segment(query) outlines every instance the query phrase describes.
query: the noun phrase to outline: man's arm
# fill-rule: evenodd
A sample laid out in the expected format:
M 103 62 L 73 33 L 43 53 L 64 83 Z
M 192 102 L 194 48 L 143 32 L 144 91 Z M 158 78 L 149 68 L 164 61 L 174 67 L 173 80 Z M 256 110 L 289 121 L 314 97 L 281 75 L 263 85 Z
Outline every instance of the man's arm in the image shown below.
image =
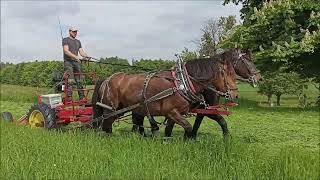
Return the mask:
M 87 53 L 82 49 L 84 48 L 80 48 L 79 50 L 79 54 L 83 57 L 88 57 Z
M 64 45 L 63 48 L 64 53 L 68 56 L 75 60 L 75 61 L 79 62 L 79 60 L 78 56 L 75 55 L 69 51 L 69 46 L 68 45 Z

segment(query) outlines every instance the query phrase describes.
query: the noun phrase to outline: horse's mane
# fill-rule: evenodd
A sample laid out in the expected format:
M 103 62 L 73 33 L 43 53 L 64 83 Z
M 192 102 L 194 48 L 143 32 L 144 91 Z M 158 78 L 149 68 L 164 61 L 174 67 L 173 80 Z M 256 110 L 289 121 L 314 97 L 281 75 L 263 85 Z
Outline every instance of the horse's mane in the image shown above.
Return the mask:
M 228 75 L 229 75 L 234 72 L 233 68 L 230 61 L 229 62 L 227 54 L 223 53 L 209 58 L 204 58 L 194 59 L 186 62 L 186 67 L 189 74 L 190 75 L 195 78 L 199 80 L 208 80 L 209 77 L 213 77 L 216 78 L 221 75 L 221 69 L 223 65 L 223 63 L 224 59 L 227 66 L 227 71 Z

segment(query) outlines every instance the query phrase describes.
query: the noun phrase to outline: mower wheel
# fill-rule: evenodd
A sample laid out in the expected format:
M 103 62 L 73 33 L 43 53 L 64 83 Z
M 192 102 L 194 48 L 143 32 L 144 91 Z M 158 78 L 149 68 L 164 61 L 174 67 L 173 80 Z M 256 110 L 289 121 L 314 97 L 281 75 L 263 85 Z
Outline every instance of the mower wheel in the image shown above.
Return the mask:
M 55 110 L 46 104 L 42 103 L 38 104 L 34 104 L 29 111 L 28 117 L 28 121 L 31 127 L 43 127 L 49 129 L 53 129 L 57 128 L 56 115 Z
M 13 120 L 13 115 L 9 112 L 1 112 L 1 120 L 9 122 L 12 122 Z

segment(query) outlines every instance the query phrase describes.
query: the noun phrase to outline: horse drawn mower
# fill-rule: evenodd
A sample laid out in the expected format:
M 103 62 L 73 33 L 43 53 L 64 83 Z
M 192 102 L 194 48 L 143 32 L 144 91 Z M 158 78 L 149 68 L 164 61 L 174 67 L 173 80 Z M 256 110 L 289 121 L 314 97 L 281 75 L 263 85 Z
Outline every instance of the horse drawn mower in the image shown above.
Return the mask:
M 62 127 L 67 125 L 70 123 L 77 122 L 83 125 L 79 127 L 87 126 L 88 127 L 92 126 L 92 123 L 99 121 L 99 119 L 93 119 L 93 105 L 91 101 L 90 94 L 94 89 L 97 78 L 95 72 L 80 73 L 76 73 L 70 74 L 66 72 L 59 78 L 54 78 L 56 94 L 44 94 L 38 96 L 38 101 L 30 108 L 28 113 L 27 113 L 17 120 L 15 120 L 9 112 L 5 112 L 1 113 L 1 118 L 8 121 L 12 121 L 18 124 L 26 125 L 30 125 L 32 127 L 40 127 L 48 129 L 54 129 Z M 236 104 L 225 105 L 209 106 L 204 109 L 193 109 L 190 113 L 212 114 L 229 115 L 232 113 L 226 109 Z M 70 79 L 73 75 L 78 75 L 82 77 L 83 80 L 85 76 L 86 78 L 92 80 L 90 87 L 84 84 L 84 89 L 79 89 L 71 88 Z M 68 91 L 79 91 L 77 90 L 85 91 L 85 98 L 81 100 L 77 100 L 73 97 L 69 98 L 67 97 Z M 123 113 L 131 111 L 126 108 L 114 111 L 107 116 L 116 116 L 120 122 L 122 117 L 118 115 Z M 96 103 L 103 108 L 112 108 L 104 104 Z
M 91 101 L 89 96 L 90 92 L 94 90 L 94 85 L 96 81 L 96 75 L 94 72 L 84 73 L 75 73 L 71 74 L 67 72 L 61 75 L 54 74 L 53 80 L 54 84 L 55 94 L 47 94 L 39 95 L 36 103 L 30 108 L 28 113 L 27 113 L 17 120 L 14 119 L 11 113 L 7 112 L 3 112 L 1 115 L 3 120 L 12 121 L 21 124 L 29 125 L 32 127 L 41 127 L 49 129 L 52 129 L 67 125 L 71 122 L 86 122 L 92 119 L 92 114 L 93 114 Z M 86 88 L 80 89 L 75 89 L 71 88 L 70 79 L 72 75 L 78 75 L 92 80 L 91 87 L 83 86 Z M 80 90 L 84 92 L 85 96 L 82 100 L 77 100 L 71 96 L 71 98 L 67 97 L 68 91 L 77 91 Z
M 31 127 L 44 127 L 50 129 L 59 127 L 65 125 L 69 124 L 71 122 L 86 122 L 92 119 L 92 105 L 89 96 L 90 92 L 94 90 L 94 87 L 79 89 L 75 89 L 71 88 L 70 81 L 70 77 L 78 75 L 78 76 L 89 77 L 92 81 L 92 85 L 94 86 L 96 79 L 96 75 L 94 72 L 86 73 L 76 73 L 70 74 L 65 72 L 62 79 L 55 79 L 56 83 L 55 82 L 56 92 L 64 92 L 61 94 L 52 94 L 42 95 L 38 96 L 38 102 L 32 106 L 26 119 Z M 68 91 L 80 91 L 84 91 L 85 97 L 80 100 L 76 100 L 72 96 L 71 98 L 67 97 Z

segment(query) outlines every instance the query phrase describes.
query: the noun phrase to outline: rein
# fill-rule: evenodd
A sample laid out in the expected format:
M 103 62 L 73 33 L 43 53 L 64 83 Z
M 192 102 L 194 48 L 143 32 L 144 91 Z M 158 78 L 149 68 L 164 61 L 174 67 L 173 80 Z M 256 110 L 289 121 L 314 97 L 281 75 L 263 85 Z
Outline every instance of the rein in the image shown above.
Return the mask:
M 199 84 L 203 86 L 207 89 L 212 91 L 221 96 L 225 97 L 226 100 L 229 100 L 231 97 L 231 90 L 238 90 L 238 88 L 230 89 L 228 85 L 227 87 L 227 91 L 225 92 L 220 91 L 216 89 L 210 85 L 205 84 L 203 83 L 191 76 L 189 76 L 190 78 Z M 226 85 L 226 80 L 225 83 Z
M 145 68 L 140 66 L 133 65 L 119 64 L 115 63 L 103 62 L 100 60 L 96 58 L 92 57 L 87 57 L 91 59 L 87 60 L 81 60 L 81 62 L 89 62 L 87 63 L 91 62 L 99 64 L 100 68 L 102 66 L 100 66 L 101 64 L 110 65 L 119 66 L 123 67 L 134 68 L 139 69 L 145 71 L 153 71 L 154 69 Z

